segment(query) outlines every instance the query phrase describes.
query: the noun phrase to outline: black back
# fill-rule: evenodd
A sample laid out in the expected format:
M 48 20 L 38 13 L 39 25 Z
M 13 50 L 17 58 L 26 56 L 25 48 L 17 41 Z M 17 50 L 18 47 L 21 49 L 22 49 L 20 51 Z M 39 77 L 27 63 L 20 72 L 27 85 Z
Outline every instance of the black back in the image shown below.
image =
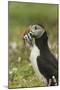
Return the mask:
M 56 60 L 56 59 L 49 49 L 48 44 L 48 39 L 46 31 L 45 32 L 42 36 L 41 38 L 35 39 L 35 42 L 37 46 L 40 50 L 40 56 L 37 57 L 37 61 L 38 67 L 41 73 L 46 77 L 47 81 L 54 75 L 56 77 L 57 83 L 58 81 L 58 60 Z

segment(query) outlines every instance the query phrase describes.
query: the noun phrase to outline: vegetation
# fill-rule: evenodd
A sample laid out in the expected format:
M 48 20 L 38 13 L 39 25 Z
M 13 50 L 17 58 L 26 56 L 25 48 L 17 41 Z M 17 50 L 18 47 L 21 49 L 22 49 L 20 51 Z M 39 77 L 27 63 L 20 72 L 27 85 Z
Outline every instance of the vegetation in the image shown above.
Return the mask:
M 25 48 L 25 45 L 24 44 L 21 35 L 22 37 L 22 34 L 30 24 L 43 24 L 48 34 L 49 40 L 49 46 L 52 53 L 56 56 L 57 56 L 58 50 L 57 52 L 58 47 L 57 36 L 58 29 L 57 28 L 58 25 L 57 24 L 58 20 L 57 9 L 58 8 L 57 5 L 41 4 L 27 3 L 15 2 L 9 1 L 8 4 L 9 8 L 8 11 L 9 31 L 8 29 L 9 37 L 9 82 L 8 80 L 9 84 L 9 88 L 30 87 L 44 86 L 44 84 L 42 80 L 43 79 L 39 80 L 38 78 L 35 74 L 34 70 L 33 69 L 30 61 L 29 60 L 30 51 L 29 48 Z

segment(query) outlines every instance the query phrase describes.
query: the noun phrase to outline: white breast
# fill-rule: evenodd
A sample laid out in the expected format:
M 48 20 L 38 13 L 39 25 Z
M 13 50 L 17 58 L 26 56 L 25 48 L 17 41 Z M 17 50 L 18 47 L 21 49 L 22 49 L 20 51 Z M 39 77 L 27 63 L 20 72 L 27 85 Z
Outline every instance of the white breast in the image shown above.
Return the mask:
M 31 49 L 30 60 L 32 64 L 34 70 L 36 74 L 39 78 L 41 81 L 42 79 L 42 83 L 43 81 L 46 86 L 47 82 L 43 75 L 41 74 L 38 68 L 37 63 L 37 56 L 40 56 L 40 51 L 36 45 L 34 43 L 34 45 Z

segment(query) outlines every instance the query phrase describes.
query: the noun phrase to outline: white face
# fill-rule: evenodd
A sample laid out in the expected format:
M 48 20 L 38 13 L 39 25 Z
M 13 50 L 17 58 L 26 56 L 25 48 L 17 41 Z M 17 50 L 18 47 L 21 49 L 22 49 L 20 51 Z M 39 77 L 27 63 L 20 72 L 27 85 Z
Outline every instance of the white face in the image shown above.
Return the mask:
M 45 32 L 44 28 L 40 27 L 42 26 L 37 25 L 33 25 L 29 27 L 32 33 L 32 35 L 36 37 L 36 38 L 40 38 L 43 34 Z

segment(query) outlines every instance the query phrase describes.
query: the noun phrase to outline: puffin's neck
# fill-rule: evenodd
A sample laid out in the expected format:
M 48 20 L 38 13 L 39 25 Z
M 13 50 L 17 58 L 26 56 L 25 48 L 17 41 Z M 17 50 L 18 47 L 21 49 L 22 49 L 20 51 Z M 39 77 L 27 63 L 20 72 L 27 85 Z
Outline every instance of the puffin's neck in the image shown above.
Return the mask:
M 44 54 L 49 50 L 48 45 L 48 39 L 47 34 L 48 33 L 44 32 L 43 36 L 39 38 L 35 39 L 35 43 L 38 48 L 40 49 L 40 53 L 43 54 Z

